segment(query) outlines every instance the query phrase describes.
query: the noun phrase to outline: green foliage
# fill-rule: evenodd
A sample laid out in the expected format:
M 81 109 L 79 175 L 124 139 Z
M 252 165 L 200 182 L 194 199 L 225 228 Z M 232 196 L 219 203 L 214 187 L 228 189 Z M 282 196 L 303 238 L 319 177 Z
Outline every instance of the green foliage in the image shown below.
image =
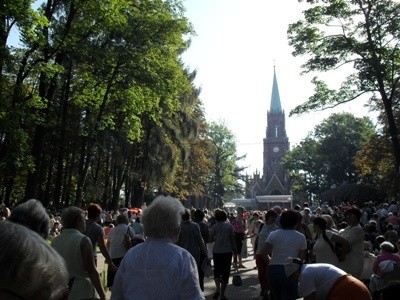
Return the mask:
M 400 165 L 400 146 L 398 134 L 398 124 L 394 117 L 394 111 L 398 108 L 397 97 L 400 77 L 399 42 L 400 21 L 398 17 L 400 10 L 400 5 L 399 1 L 385 0 L 368 1 L 360 0 L 337 0 L 315 1 L 310 0 L 304 12 L 304 18 L 290 25 L 288 31 L 289 44 L 293 47 L 293 55 L 297 56 L 302 55 L 306 56 L 306 61 L 302 67 L 304 73 L 313 72 L 339 72 L 346 65 L 351 66 L 353 72 L 349 77 L 345 78 L 338 91 L 329 88 L 327 84 L 318 78 L 314 78 L 315 92 L 306 102 L 296 107 L 290 114 L 300 114 L 312 110 L 318 110 L 330 108 L 353 100 L 364 94 L 370 95 L 369 105 L 381 112 L 387 125 L 386 129 L 393 146 L 393 153 L 396 162 L 394 166 L 395 171 Z
M 200 198 L 205 192 L 204 183 L 211 165 L 204 152 L 209 150 L 209 144 L 203 139 L 207 131 L 198 91 L 193 84 L 195 74 L 189 74 L 181 62 L 180 54 L 187 48 L 192 29 L 184 15 L 182 1 L 150 1 L 110 0 L 100 1 L 78 1 L 44 2 L 41 8 L 33 10 L 27 1 L 7 1 L 6 17 L 18 25 L 23 46 L 13 48 L 7 61 L 0 61 L 1 67 L 6 67 L 7 77 L 0 77 L 2 100 L 0 104 L 0 178 L 1 202 L 12 203 L 20 200 L 22 196 L 39 198 L 47 205 L 82 205 L 93 200 L 114 208 L 118 205 L 121 190 L 125 191 L 126 203 L 140 205 L 146 191 L 137 183 L 145 180 L 149 187 L 168 192 L 184 199 L 193 194 Z
M 228 202 L 235 196 L 243 195 L 243 188 L 239 185 L 238 181 L 242 179 L 240 173 L 243 169 L 236 164 L 243 158 L 237 156 L 235 138 L 231 131 L 223 124 L 219 124 L 214 122 L 210 124 L 208 135 L 208 139 L 211 141 L 212 147 L 210 154 L 210 158 L 213 163 L 213 171 L 208 179 L 207 186 L 210 198 L 213 199 L 215 207 L 222 207 L 224 202 Z
M 290 170 L 291 176 L 296 181 L 295 188 L 299 193 L 305 191 L 310 195 L 318 195 L 328 189 L 333 184 L 337 186 L 344 182 L 353 183 L 358 182 L 363 176 L 358 171 L 355 164 L 355 159 L 358 153 L 375 133 L 374 125 L 368 117 L 356 118 L 351 113 L 341 113 L 339 114 L 333 114 L 315 127 L 313 132 L 284 156 L 283 163 L 286 169 Z

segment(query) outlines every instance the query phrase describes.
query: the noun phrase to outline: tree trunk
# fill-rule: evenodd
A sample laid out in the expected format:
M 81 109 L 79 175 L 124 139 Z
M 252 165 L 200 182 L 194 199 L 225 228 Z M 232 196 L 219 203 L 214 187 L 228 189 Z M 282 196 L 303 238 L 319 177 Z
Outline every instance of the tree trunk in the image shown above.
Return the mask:
M 387 99 L 383 99 L 388 125 L 389 134 L 391 139 L 393 149 L 393 153 L 395 158 L 395 171 L 397 175 L 396 180 L 393 184 L 394 189 L 397 194 L 399 193 L 400 175 L 400 146 L 398 134 L 398 130 L 395 119 L 393 113 L 392 101 L 386 98 Z

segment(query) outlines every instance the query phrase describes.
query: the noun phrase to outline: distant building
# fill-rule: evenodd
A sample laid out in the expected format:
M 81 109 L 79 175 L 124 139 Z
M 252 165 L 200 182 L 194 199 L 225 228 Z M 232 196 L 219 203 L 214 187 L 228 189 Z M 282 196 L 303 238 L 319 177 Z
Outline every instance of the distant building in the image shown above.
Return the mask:
M 263 172 L 262 176 L 259 172 L 254 173 L 252 177 L 247 177 L 245 198 L 255 200 L 257 208 L 262 209 L 268 209 L 271 203 L 285 203 L 285 207 L 291 206 L 291 181 L 286 170 L 283 167 L 281 163 L 283 157 L 290 148 L 289 140 L 286 133 L 285 122 L 285 111 L 282 109 L 277 80 L 276 72 L 274 66 L 274 73 L 270 108 L 267 113 L 267 122 L 266 135 L 263 141 Z M 278 195 L 275 202 L 273 195 Z

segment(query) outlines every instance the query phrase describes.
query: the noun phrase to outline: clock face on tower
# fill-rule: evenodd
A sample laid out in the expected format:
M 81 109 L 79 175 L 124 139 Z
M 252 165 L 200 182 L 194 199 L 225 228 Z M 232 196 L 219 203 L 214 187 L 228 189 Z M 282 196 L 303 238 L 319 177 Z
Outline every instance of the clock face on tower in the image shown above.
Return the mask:
M 279 146 L 278 148 L 277 146 L 273 148 L 273 152 L 275 152 L 275 153 L 279 152 Z

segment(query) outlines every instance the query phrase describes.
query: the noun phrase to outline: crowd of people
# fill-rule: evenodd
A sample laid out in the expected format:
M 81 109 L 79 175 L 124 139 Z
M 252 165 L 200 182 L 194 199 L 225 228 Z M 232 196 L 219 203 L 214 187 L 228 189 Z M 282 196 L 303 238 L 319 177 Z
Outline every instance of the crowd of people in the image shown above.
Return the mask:
M 212 298 L 226 300 L 226 291 L 233 273 L 245 267 L 242 257 L 246 247 L 245 239 L 250 238 L 260 285 L 260 295 L 265 299 L 345 299 L 343 295 L 351 295 L 352 300 L 377 299 L 397 299 L 400 294 L 400 242 L 399 238 L 400 220 L 400 205 L 394 201 L 389 204 L 374 205 L 367 202 L 362 208 L 349 204 L 332 207 L 326 206 L 312 208 L 306 203 L 287 210 L 277 206 L 265 211 L 247 210 L 240 206 L 233 211 L 185 208 L 179 200 L 168 196 L 158 196 L 150 205 L 134 213 L 126 209 L 106 212 L 97 204 L 91 204 L 84 209 L 72 206 L 64 210 L 58 215 L 49 214 L 39 200 L 31 199 L 11 209 L 1 207 L 0 237 L 3 250 L 0 255 L 1 270 L 0 299 L 106 299 L 106 288 L 111 289 L 111 299 L 205 299 L 204 288 L 205 267 L 212 265 L 215 288 Z M 96 267 L 98 251 L 103 255 L 108 270 L 107 283 L 103 282 Z M 32 284 L 21 289 L 18 281 L 29 280 Z

